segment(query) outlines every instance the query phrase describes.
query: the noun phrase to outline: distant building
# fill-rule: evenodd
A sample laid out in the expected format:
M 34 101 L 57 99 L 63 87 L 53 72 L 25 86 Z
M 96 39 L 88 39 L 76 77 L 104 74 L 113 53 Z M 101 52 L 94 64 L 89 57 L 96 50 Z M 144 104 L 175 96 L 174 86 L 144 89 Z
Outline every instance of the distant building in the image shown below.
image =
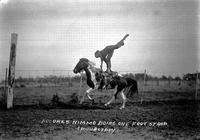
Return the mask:
M 188 73 L 188 74 L 186 74 L 183 76 L 183 80 L 191 81 L 191 80 L 196 80 L 197 76 L 198 76 L 198 79 L 200 79 L 200 73 Z M 198 75 L 197 75 L 198 74 Z

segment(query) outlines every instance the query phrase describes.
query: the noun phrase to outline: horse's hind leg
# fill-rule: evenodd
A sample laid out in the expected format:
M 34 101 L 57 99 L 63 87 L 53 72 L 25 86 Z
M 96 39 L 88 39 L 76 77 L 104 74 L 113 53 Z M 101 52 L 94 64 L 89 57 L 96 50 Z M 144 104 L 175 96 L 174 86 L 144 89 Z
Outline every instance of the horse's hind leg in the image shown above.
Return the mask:
M 121 97 L 122 97 L 123 103 L 121 107 L 120 108 L 120 109 L 124 109 L 125 107 L 125 106 L 127 99 L 124 93 L 124 91 L 123 89 L 120 93 Z
M 126 97 L 131 97 L 131 90 L 130 92 L 131 86 L 128 86 L 130 87 L 126 87 L 124 90 L 124 94 L 125 92 L 126 94 L 125 93 Z

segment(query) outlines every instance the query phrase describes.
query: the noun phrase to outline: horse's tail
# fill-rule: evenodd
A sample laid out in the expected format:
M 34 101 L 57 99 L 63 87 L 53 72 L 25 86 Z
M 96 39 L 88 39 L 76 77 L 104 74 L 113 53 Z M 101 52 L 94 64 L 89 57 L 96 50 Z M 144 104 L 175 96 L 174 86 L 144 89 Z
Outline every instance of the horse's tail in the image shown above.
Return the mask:
M 132 98 L 135 93 L 138 94 L 138 85 L 136 80 L 129 78 L 128 77 L 127 81 L 129 85 L 130 88 L 129 89 L 128 94 L 127 92 L 128 96 L 128 97 Z

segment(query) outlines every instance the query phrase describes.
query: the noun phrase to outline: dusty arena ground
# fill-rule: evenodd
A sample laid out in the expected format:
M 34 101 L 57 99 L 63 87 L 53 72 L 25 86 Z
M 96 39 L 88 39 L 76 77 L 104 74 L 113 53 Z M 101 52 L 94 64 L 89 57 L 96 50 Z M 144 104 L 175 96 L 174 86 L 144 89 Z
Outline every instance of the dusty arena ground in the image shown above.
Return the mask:
M 56 87 L 36 86 L 28 86 L 24 88 L 16 88 L 14 100 L 14 108 L 10 110 L 0 109 L 0 139 L 62 139 L 69 140 L 74 139 L 89 140 L 98 139 L 96 140 L 114 139 L 118 140 L 141 139 L 196 139 L 194 140 L 200 139 L 200 104 L 198 101 L 194 101 L 194 87 L 187 87 L 184 84 L 182 87 L 161 85 L 157 87 L 153 86 L 148 86 L 137 96 L 135 95 L 134 99 L 127 103 L 127 108 L 123 110 L 119 110 L 121 103 L 120 97 L 112 104 L 108 107 L 104 107 L 104 103 L 110 99 L 112 90 L 108 91 L 98 92 L 93 96 L 95 100 L 94 104 L 90 103 L 87 99 L 83 106 L 73 102 L 71 94 L 79 92 L 78 84 L 74 82 L 73 87 L 60 86 Z M 56 92 L 59 98 L 59 102 L 51 102 L 52 97 Z M 85 85 L 81 90 L 84 91 L 86 87 Z

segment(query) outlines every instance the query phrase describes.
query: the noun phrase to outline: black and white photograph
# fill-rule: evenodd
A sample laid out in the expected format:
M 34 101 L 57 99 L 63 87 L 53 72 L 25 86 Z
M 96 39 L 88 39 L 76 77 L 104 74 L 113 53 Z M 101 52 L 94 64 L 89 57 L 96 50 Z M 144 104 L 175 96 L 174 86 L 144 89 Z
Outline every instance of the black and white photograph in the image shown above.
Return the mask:
M 199 45 L 200 35 L 199 20 L 200 16 L 199 7 L 200 0 L 0 0 L 0 140 L 200 140 L 200 49 Z

